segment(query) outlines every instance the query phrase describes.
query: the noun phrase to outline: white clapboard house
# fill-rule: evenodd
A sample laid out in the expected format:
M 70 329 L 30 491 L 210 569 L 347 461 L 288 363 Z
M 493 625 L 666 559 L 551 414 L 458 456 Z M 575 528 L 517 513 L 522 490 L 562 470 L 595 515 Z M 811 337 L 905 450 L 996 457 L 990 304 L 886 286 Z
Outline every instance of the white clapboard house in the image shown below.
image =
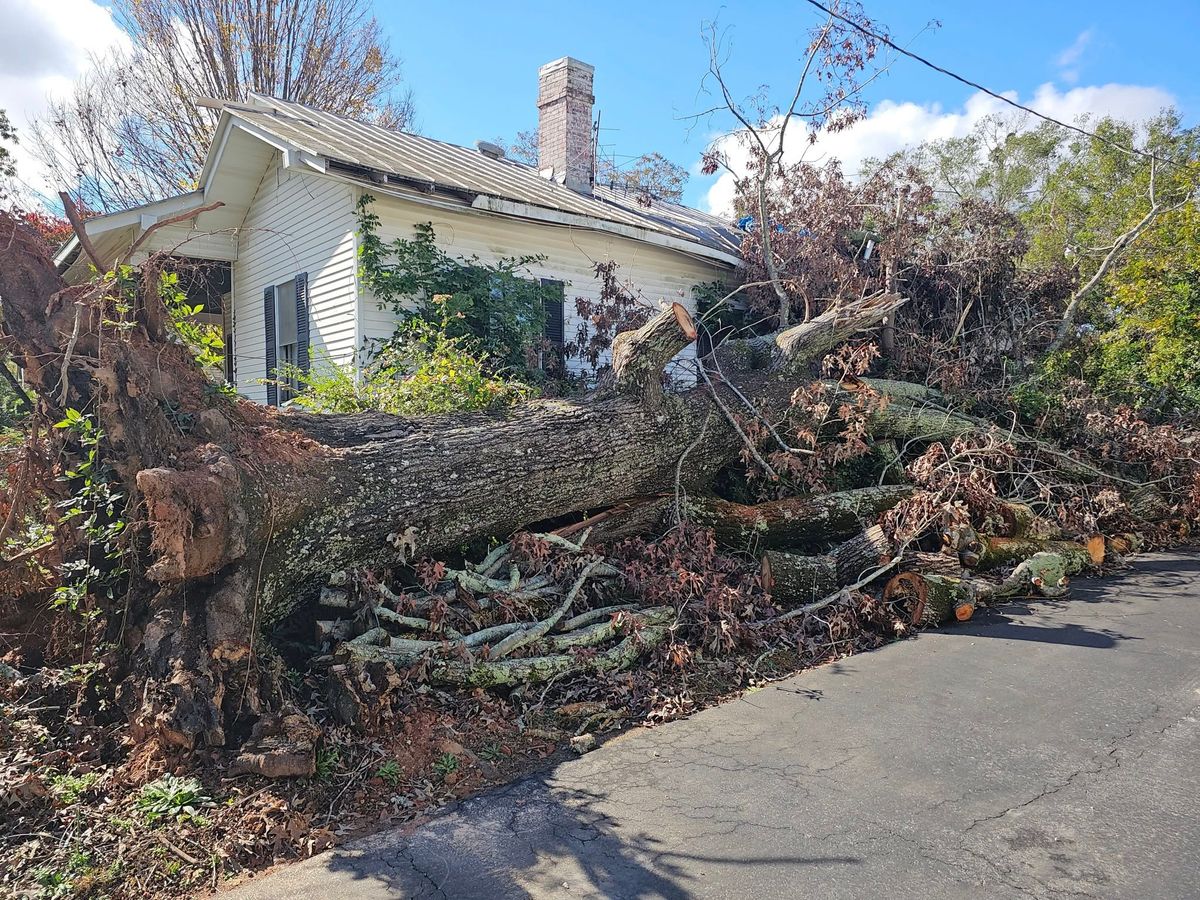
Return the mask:
M 491 260 L 537 254 L 545 259 L 529 268 L 530 277 L 562 284 L 563 303 L 547 303 L 547 336 L 554 341 L 575 334 L 574 298 L 599 296 L 594 264 L 611 259 L 620 266 L 620 277 L 651 303 L 678 301 L 694 308 L 693 287 L 728 277 L 738 263 L 739 234 L 726 223 L 699 211 L 594 183 L 593 68 L 577 60 L 563 57 L 539 69 L 539 162 L 536 168 L 510 159 L 491 143 L 468 148 L 391 130 L 260 95 L 222 106 L 215 135 L 195 191 L 86 221 L 87 232 L 104 261 L 117 260 L 150 225 L 219 200 L 221 207 L 154 230 L 138 249 L 139 256 L 164 251 L 182 259 L 211 261 L 217 275 L 207 278 L 210 314 L 220 316 L 226 330 L 227 375 L 241 394 L 262 403 L 278 403 L 278 391 L 263 383 L 274 365 L 287 361 L 306 367 L 318 355 L 342 364 L 362 364 L 374 341 L 391 335 L 395 322 L 360 283 L 357 270 L 355 204 L 365 192 L 375 197 L 381 238 L 412 237 L 415 223 L 431 222 L 440 247 L 453 256 Z M 69 281 L 85 277 L 88 263 L 73 240 L 56 259 Z

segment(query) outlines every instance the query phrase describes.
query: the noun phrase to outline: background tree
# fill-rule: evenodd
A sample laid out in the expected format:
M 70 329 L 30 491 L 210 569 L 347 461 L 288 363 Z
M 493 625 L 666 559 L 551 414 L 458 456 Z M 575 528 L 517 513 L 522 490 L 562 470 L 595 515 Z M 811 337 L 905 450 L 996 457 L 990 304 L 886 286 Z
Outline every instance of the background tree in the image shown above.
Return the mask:
M 638 157 L 619 167 L 613 159 L 601 156 L 597 160 L 596 183 L 621 189 L 643 196 L 647 200 L 652 198 L 677 203 L 681 202 L 689 174 L 685 168 L 667 159 L 661 153 L 651 152 Z
M 32 128 L 34 152 L 49 168 L 53 181 L 74 187 L 82 204 L 100 212 L 133 205 L 191 188 L 201 167 L 218 115 L 196 101 L 203 97 L 237 101 L 254 91 L 399 128 L 412 124 L 412 96 L 402 91 L 400 61 L 390 50 L 367 0 L 117 0 L 114 13 L 132 40 L 132 50 L 97 59 L 67 98 L 54 102 Z
M 682 201 L 683 191 L 690 176 L 686 169 L 657 152 L 649 152 L 636 157 L 622 166 L 618 166 L 612 156 L 598 155 L 596 162 L 596 183 L 645 194 L 652 198 L 678 203 Z M 518 131 L 515 141 L 509 143 L 499 137 L 495 143 L 506 147 L 507 157 L 534 167 L 538 166 L 538 134 L 535 129 Z
M 503 139 L 498 138 L 496 143 L 502 146 L 507 146 L 507 155 L 511 158 L 535 168 L 538 164 L 539 145 L 537 129 L 527 129 L 518 132 L 515 139 L 511 144 L 507 144 Z
M 16 143 L 16 129 L 12 126 L 5 110 L 0 109 L 0 201 L 6 200 L 11 192 L 10 181 L 15 175 L 15 165 L 9 145 Z
M 799 171 L 794 166 L 805 161 L 802 152 L 797 159 L 787 159 L 789 127 L 798 120 L 806 130 L 809 146 L 822 131 L 829 133 L 847 128 L 866 114 L 862 91 L 888 67 L 879 56 L 880 42 L 874 35 L 888 33 L 867 17 L 861 4 L 852 0 L 837 0 L 830 4 L 831 14 L 819 25 L 812 28 L 797 80 L 786 104 L 773 102 L 765 85 L 749 96 L 739 99 L 724 73 L 727 50 L 715 23 L 708 28 L 709 69 L 701 88 L 714 84 L 718 102 L 701 116 L 724 113 L 733 119 L 734 132 L 717 139 L 703 154 L 702 170 L 709 175 L 724 167 L 736 176 L 744 208 L 752 209 L 759 225 L 750 232 L 755 248 L 747 241 L 743 254 L 757 254 L 776 301 L 775 320 L 777 327 L 786 328 L 793 319 L 793 309 L 799 302 L 806 320 L 814 311 L 812 304 L 790 293 L 779 269 L 779 259 L 773 244 L 787 228 L 771 217 L 772 196 L 788 192 L 780 184 Z M 741 144 L 749 156 L 746 171 L 734 171 L 727 150 L 730 139 Z

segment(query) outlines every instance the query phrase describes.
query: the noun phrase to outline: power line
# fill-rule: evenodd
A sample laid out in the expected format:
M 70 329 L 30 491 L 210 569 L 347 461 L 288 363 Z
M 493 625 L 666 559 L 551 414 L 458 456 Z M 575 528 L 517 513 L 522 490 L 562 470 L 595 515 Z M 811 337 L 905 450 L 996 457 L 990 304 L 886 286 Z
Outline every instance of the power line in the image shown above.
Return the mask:
M 878 34 L 831 9 L 816 0 L 805 0 L 811 5 L 846 24 L 863 34 L 880 42 L 897 52 L 959 82 L 1013 107 L 1041 119 L 1106 144 L 1123 152 L 1133 154 L 1170 165 L 1177 165 L 1175 161 L 1109 139 L 1076 125 L 1070 124 L 1015 101 L 982 85 L 941 66 L 896 44 L 885 36 Z

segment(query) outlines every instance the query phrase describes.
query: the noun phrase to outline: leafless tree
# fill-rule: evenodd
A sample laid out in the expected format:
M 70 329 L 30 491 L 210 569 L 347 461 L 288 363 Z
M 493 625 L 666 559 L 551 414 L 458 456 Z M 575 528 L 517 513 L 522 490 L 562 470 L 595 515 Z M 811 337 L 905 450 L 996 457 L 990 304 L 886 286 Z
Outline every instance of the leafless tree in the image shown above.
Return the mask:
M 116 0 L 115 17 L 132 38 L 133 50 L 96 58 L 71 95 L 56 102 L 31 128 L 33 149 L 60 185 L 72 187 L 84 207 L 103 212 L 189 189 L 200 170 L 216 121 L 216 112 L 197 103 L 200 97 L 243 101 L 250 90 L 401 128 L 413 121 L 412 95 L 402 90 L 400 61 L 391 51 L 367 0 Z
M 619 166 L 612 157 L 599 154 L 596 163 L 596 183 L 619 188 L 646 195 L 651 198 L 680 202 L 689 174 L 686 169 L 657 152 L 649 152 L 636 157 Z M 511 158 L 531 166 L 538 166 L 538 134 L 535 129 L 518 131 L 514 141 L 509 143 L 499 137 L 495 143 L 506 147 L 506 153 Z
M 526 129 L 518 132 L 514 141 L 507 145 L 507 156 L 531 166 L 538 166 L 539 144 L 537 129 Z M 505 142 L 501 139 L 497 139 L 497 143 L 504 147 Z
M 733 172 L 721 138 L 704 154 L 703 169 L 709 175 L 724 167 L 740 179 L 751 179 L 757 221 L 755 233 L 760 245 L 761 260 L 777 301 L 776 317 L 779 328 L 790 324 L 793 299 L 779 270 L 779 260 L 771 248 L 776 224 L 770 216 L 771 196 L 788 171 L 784 159 L 789 128 L 795 119 L 804 122 L 811 143 L 821 131 L 835 131 L 846 128 L 866 114 L 861 92 L 887 68 L 879 53 L 882 43 L 874 36 L 888 33 L 866 17 L 861 5 L 853 0 L 836 0 L 824 21 L 810 31 L 810 39 L 801 61 L 801 72 L 785 106 L 772 103 L 764 88 L 751 97 L 739 101 L 724 72 L 727 48 L 715 23 L 710 24 L 705 38 L 711 56 L 704 86 L 714 84 L 718 103 L 698 116 L 724 113 L 732 117 L 735 136 L 749 151 L 749 172 Z
M 619 166 L 612 158 L 602 157 L 597 159 L 596 183 L 631 191 L 647 203 L 653 198 L 677 203 L 681 201 L 684 188 L 689 178 L 687 170 L 656 152 L 641 155 Z

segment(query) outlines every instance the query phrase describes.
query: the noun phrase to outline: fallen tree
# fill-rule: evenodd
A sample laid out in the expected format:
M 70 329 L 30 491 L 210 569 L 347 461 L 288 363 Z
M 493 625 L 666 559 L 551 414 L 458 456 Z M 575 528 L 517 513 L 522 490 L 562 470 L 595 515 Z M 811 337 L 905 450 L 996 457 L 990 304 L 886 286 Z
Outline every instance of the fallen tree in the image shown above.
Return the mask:
M 877 326 L 904 301 L 893 293 L 846 301 L 784 332 L 721 345 L 701 367 L 702 384 L 684 393 L 663 392 L 660 373 L 668 361 L 697 338 L 696 322 L 676 303 L 616 340 L 612 376 L 582 400 L 536 400 L 488 412 L 409 419 L 379 413 L 316 415 L 260 407 L 216 390 L 169 328 L 152 264 L 137 275 L 65 287 L 38 243 L 11 220 L 0 215 L 0 294 L 7 347 L 20 359 L 44 420 L 88 421 L 90 440 L 125 497 L 118 558 L 98 561 L 121 572 L 126 607 L 119 620 L 128 663 L 119 698 L 141 734 L 156 734 L 167 746 L 225 745 L 230 726 L 252 724 L 272 703 L 271 667 L 259 665 L 262 631 L 317 600 L 333 606 L 330 578 L 415 564 L 478 540 L 561 525 L 544 539 L 578 549 L 591 530 L 593 545 L 685 520 L 736 551 L 769 551 L 760 559 L 759 581 L 787 611 L 777 621 L 800 619 L 908 568 L 937 581 L 936 597 L 958 597 L 955 566 L 1013 565 L 1050 550 L 1073 572 L 1082 566 L 1074 547 L 1042 540 L 1028 496 L 993 502 L 991 512 L 1011 538 L 979 537 L 964 519 L 954 528 L 954 555 L 932 554 L 920 544 L 968 481 L 959 470 L 983 451 L 967 447 L 922 464 L 924 449 L 1004 439 L 1062 479 L 1117 487 L 1141 516 L 1171 512 L 1157 490 L 1068 454 L 1044 440 L 950 409 L 941 394 L 921 385 L 848 377 L 826 385 L 833 398 L 811 434 L 820 434 L 865 397 L 878 398 L 860 408 L 862 451 L 886 460 L 877 483 L 748 504 L 711 495 L 716 474 L 740 460 L 781 484 L 765 456 L 803 456 L 780 433 L 797 414 L 797 388 L 811 384 L 811 365 L 855 334 Z M 344 641 L 354 665 L 420 666 L 427 680 L 466 687 L 501 687 L 629 666 L 640 651 L 668 639 L 662 604 L 641 602 L 606 622 L 577 620 L 613 603 L 592 607 L 550 573 L 525 571 L 497 549 L 480 563 L 437 578 L 417 600 L 378 609 L 376 627 L 363 632 L 338 616 L 319 620 L 323 636 Z M 531 619 L 465 619 L 446 630 L 438 622 L 448 609 L 496 609 L 516 603 Z M 580 577 L 637 580 L 629 571 L 599 560 Z M 925 484 L 894 483 L 913 465 Z M 733 603 L 722 585 L 711 586 L 717 605 Z
M 128 509 L 141 511 L 129 630 L 137 644 L 134 667 L 146 681 L 136 718 L 172 745 L 223 744 L 229 718 L 254 707 L 259 685 L 247 682 L 257 631 L 316 595 L 334 571 L 405 563 L 486 535 L 506 535 L 528 524 L 619 504 L 632 498 L 697 489 L 747 446 L 733 408 L 778 421 L 787 410 L 801 363 L 819 358 L 857 331 L 873 327 L 904 301 L 896 295 L 878 295 L 844 304 L 774 336 L 772 360 L 765 368 L 743 371 L 731 356 L 727 371 L 740 371 L 736 385 L 721 380 L 683 394 L 664 395 L 653 372 L 696 337 L 688 312 L 676 304 L 621 340 L 614 376 L 607 388 L 582 401 L 538 400 L 498 412 L 411 420 L 380 414 L 315 416 L 263 408 L 215 392 L 183 346 L 170 338 L 156 293 L 156 272 L 148 265 L 128 296 L 114 279 L 78 287 L 64 286 L 39 243 L 9 217 L 0 217 L 0 294 L 8 343 L 41 398 L 45 414 L 56 418 L 70 408 L 93 417 L 104 436 L 106 460 L 128 495 Z

